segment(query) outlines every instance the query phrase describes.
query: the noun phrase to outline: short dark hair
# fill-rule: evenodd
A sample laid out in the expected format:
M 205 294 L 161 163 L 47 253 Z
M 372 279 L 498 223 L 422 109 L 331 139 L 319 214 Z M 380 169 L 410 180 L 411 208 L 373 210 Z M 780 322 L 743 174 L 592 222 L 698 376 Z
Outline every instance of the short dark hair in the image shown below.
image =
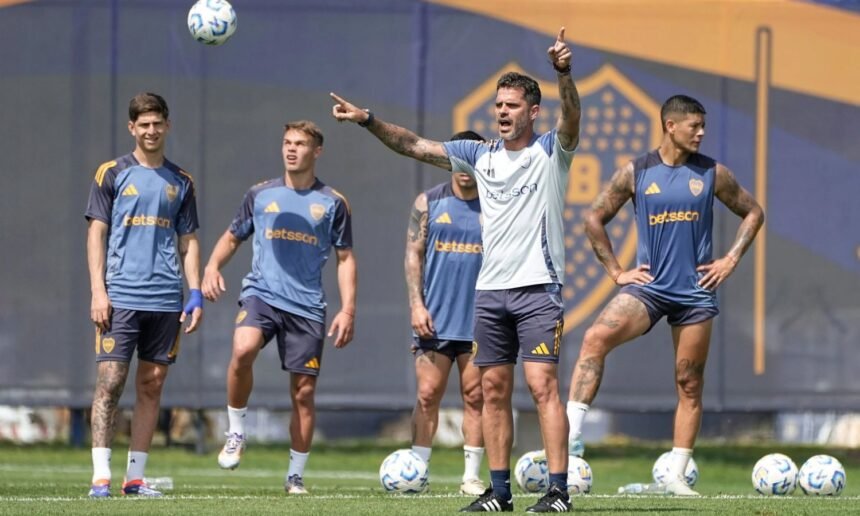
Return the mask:
M 298 121 L 290 122 L 284 125 L 284 133 L 290 130 L 295 130 L 303 132 L 310 137 L 318 147 L 323 147 L 324 138 L 321 130 L 315 123 L 307 120 L 300 120 Z
M 461 131 L 454 134 L 450 137 L 449 141 L 466 140 L 485 141 L 485 139 L 479 134 L 474 131 L 468 130 L 464 131 Z
M 520 88 L 524 90 L 524 97 L 529 105 L 539 105 L 541 101 L 541 92 L 538 83 L 530 77 L 516 72 L 507 72 L 498 79 L 497 86 L 497 91 L 502 88 Z
M 704 107 L 698 100 L 686 95 L 674 95 L 665 101 L 661 108 L 661 121 L 664 131 L 670 114 L 700 114 L 705 115 L 706 111 Z
M 149 92 L 144 92 L 136 95 L 132 98 L 129 104 L 129 120 L 134 123 L 142 113 L 153 112 L 161 114 L 166 121 L 169 117 L 169 109 L 164 98 L 157 94 Z

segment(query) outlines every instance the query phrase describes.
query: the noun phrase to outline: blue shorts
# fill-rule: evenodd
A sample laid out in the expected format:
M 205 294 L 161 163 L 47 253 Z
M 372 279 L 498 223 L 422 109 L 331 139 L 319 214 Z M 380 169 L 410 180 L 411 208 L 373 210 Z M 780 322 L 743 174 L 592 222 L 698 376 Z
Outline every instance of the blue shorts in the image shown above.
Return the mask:
M 320 322 L 295 315 L 272 306 L 255 296 L 250 296 L 239 301 L 240 309 L 236 319 L 236 327 L 253 327 L 262 330 L 264 341 L 263 348 L 276 335 L 282 370 L 314 376 L 318 376 L 321 364 L 324 340 L 324 324 Z
M 558 363 L 564 320 L 564 307 L 561 295 L 561 286 L 557 284 L 543 284 L 503 290 L 477 290 L 475 300 L 475 324 L 474 337 L 476 350 L 473 364 L 483 366 L 516 363 L 518 353 L 527 361 Z
M 460 340 L 434 339 L 422 339 L 416 336 L 411 347 L 412 352 L 416 358 L 429 351 L 433 351 L 441 354 L 447 357 L 454 363 L 458 356 L 464 354 L 471 354 L 473 351 L 473 342 Z
M 115 308 L 111 313 L 109 330 L 102 332 L 97 327 L 95 349 L 97 362 L 108 361 L 117 361 L 130 362 L 137 348 L 138 359 L 165 365 L 174 364 L 179 351 L 181 334 L 180 312 L 157 312 Z
M 690 306 L 666 300 L 636 285 L 630 284 L 622 287 L 619 292 L 630 295 L 643 303 L 648 313 L 650 320 L 650 327 L 643 333 L 648 333 L 665 314 L 669 325 L 676 326 L 695 324 L 714 318 L 720 313 L 716 305 L 708 306 Z

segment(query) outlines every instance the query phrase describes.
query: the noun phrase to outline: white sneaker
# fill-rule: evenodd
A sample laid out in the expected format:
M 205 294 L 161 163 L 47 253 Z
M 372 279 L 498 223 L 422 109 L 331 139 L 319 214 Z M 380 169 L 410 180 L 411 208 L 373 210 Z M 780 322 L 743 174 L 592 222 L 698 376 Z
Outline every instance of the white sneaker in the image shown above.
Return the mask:
M 289 476 L 284 486 L 286 492 L 291 495 L 306 495 L 310 493 L 305 489 L 302 477 L 298 475 Z
M 568 442 L 568 455 L 574 457 L 583 457 L 585 448 L 583 440 L 575 439 Z
M 696 497 L 701 496 L 699 493 L 689 487 L 683 477 L 679 477 L 674 480 L 665 484 L 665 492 L 672 495 L 679 496 Z
M 246 446 L 246 440 L 244 434 L 232 433 L 226 433 L 227 439 L 224 446 L 218 456 L 218 463 L 221 468 L 226 469 L 234 469 L 239 466 L 242 454 Z
M 479 496 L 483 494 L 486 490 L 485 484 L 478 478 L 472 478 L 468 479 L 464 479 L 460 486 L 460 493 L 471 496 Z

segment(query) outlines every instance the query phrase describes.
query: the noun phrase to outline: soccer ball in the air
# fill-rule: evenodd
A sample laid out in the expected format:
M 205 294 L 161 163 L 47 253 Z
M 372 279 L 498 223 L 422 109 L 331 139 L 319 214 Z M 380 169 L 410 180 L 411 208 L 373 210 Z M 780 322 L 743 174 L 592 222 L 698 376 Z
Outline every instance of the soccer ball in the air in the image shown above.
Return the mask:
M 673 480 L 669 478 L 670 474 L 671 458 L 670 460 L 671 452 L 665 452 L 656 461 L 652 469 L 652 475 L 655 482 L 659 484 L 666 484 Z M 688 486 L 693 487 L 696 483 L 699 476 L 698 466 L 691 456 L 687 465 L 684 478 Z
M 384 489 L 389 492 L 400 493 L 420 493 L 426 490 L 428 483 L 429 470 L 427 464 L 414 452 L 410 449 L 400 449 L 388 455 L 382 463 L 379 472 L 380 481 Z
M 758 493 L 765 495 L 789 495 L 795 490 L 798 471 L 796 464 L 787 456 L 779 453 L 771 453 L 759 459 L 753 468 L 751 477 L 753 486 Z
M 197 41 L 210 45 L 220 45 L 227 41 L 235 31 L 237 26 L 237 19 L 235 11 L 227 0 L 198 0 L 189 11 L 187 21 L 190 33 Z
M 583 459 L 579 457 L 570 457 L 568 468 L 567 483 L 567 487 L 569 494 L 588 494 L 591 490 L 593 482 L 592 471 L 588 463 Z
M 535 450 L 523 454 L 518 460 L 515 466 L 514 475 L 517 483 L 522 490 L 529 493 L 546 492 L 549 482 L 549 473 L 547 459 L 543 450 Z
M 797 483 L 805 494 L 810 495 L 836 496 L 840 494 L 846 484 L 846 475 L 842 464 L 832 456 L 824 455 L 816 455 L 807 460 L 802 466 L 798 473 Z

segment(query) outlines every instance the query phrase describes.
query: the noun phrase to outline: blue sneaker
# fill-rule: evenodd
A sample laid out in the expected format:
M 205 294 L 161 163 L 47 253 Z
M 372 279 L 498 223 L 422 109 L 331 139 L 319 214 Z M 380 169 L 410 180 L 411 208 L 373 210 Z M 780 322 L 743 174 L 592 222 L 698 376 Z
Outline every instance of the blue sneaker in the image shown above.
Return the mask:
M 89 491 L 88 496 L 92 498 L 106 498 L 111 497 L 110 488 L 110 481 L 108 480 L 101 479 L 93 482 Z
M 569 441 L 568 446 L 568 456 L 583 457 L 585 448 L 583 440 L 575 439 Z
M 163 497 L 162 493 L 149 487 L 142 479 L 136 479 L 130 481 L 124 482 L 122 489 L 123 496 L 124 495 L 147 497 Z

